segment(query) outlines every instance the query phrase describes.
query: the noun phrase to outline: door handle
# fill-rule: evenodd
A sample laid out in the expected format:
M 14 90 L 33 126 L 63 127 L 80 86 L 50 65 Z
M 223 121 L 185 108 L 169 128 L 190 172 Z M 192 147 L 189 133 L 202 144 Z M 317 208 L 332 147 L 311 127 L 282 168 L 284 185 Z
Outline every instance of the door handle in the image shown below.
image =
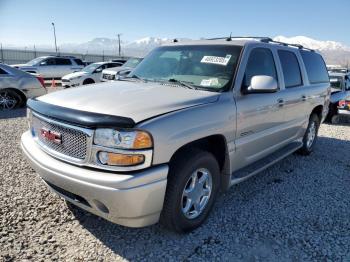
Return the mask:
M 302 95 L 301 98 L 302 101 L 306 101 L 307 99 L 306 95 Z
M 279 107 L 283 107 L 284 105 L 284 100 L 281 98 L 277 100 L 277 102 Z

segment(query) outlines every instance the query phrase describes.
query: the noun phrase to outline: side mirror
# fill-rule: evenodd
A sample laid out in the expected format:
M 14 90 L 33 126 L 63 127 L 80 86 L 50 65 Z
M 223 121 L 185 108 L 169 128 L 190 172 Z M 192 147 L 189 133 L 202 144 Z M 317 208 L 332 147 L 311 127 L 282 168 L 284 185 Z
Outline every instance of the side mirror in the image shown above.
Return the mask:
M 98 73 L 102 72 L 103 69 L 102 68 L 98 68 L 96 69 L 95 69 L 94 73 Z
M 251 80 L 251 85 L 244 90 L 245 95 L 246 94 L 255 93 L 270 93 L 277 92 L 278 90 L 278 86 L 277 82 L 273 77 L 264 75 L 255 75 L 257 76 L 253 76 Z

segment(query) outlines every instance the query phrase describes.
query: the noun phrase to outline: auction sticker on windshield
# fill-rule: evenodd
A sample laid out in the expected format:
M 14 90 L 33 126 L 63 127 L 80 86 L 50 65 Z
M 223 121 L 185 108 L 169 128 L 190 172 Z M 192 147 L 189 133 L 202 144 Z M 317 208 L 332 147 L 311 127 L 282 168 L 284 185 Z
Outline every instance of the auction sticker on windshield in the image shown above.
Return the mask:
M 230 60 L 231 59 L 231 55 L 226 55 L 226 57 L 209 56 L 204 56 L 201 61 L 201 63 L 206 63 L 222 65 L 226 66 Z

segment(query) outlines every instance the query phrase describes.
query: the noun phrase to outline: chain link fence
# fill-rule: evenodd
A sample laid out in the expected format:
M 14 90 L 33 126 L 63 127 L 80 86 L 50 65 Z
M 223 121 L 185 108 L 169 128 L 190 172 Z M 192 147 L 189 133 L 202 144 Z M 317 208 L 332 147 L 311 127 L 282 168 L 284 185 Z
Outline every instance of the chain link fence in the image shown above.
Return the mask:
M 37 57 L 53 55 L 57 55 L 55 52 L 45 51 L 29 50 L 7 49 L 3 49 L 1 46 L 0 51 L 0 62 L 11 65 L 12 64 L 21 64 L 26 63 L 31 60 Z M 97 54 L 89 54 L 73 53 L 59 52 L 59 55 L 64 56 L 74 56 L 80 58 L 84 61 L 89 62 L 95 62 L 108 61 L 113 59 L 124 58 L 128 57 L 120 57 L 111 55 Z

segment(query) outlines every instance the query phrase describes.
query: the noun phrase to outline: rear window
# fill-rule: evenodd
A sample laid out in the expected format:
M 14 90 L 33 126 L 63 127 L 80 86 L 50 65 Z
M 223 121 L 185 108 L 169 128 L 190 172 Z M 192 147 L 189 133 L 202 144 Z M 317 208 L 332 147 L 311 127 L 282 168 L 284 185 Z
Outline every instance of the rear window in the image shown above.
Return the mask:
M 302 82 L 301 73 L 298 61 L 296 56 L 293 52 L 282 50 L 278 50 L 278 54 L 281 64 L 284 77 L 285 87 L 288 88 L 300 86 L 302 85 Z
M 328 72 L 327 71 L 323 58 L 318 54 L 314 52 L 307 51 L 301 50 L 300 52 L 304 63 L 306 68 L 306 70 L 308 77 L 310 83 L 312 84 L 329 82 Z
M 0 75 L 4 75 L 9 74 L 7 72 L 0 68 Z
M 83 60 L 78 59 L 74 59 L 75 63 L 78 65 L 83 65 L 85 64 L 81 61 Z

